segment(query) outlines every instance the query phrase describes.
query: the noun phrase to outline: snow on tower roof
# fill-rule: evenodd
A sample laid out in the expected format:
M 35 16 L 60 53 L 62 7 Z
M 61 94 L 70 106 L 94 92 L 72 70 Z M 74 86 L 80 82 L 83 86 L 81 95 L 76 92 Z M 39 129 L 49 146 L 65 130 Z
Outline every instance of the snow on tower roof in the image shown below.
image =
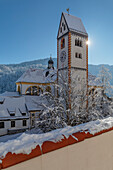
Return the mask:
M 45 73 L 46 70 L 38 69 L 32 69 L 32 68 L 28 70 L 16 81 L 16 83 L 21 82 L 27 82 L 31 83 L 29 82 L 36 83 L 47 83 L 54 82 L 56 80 L 57 76 L 56 71 L 52 69 L 53 70 L 50 69 L 46 71 L 50 71 L 48 72 L 52 74 L 49 74 L 46 78 Z
M 72 31 L 79 33 L 81 33 L 87 36 L 88 36 L 88 35 L 82 22 L 81 19 L 75 16 L 73 16 L 69 14 L 63 12 L 63 14 L 67 23 L 69 30 Z

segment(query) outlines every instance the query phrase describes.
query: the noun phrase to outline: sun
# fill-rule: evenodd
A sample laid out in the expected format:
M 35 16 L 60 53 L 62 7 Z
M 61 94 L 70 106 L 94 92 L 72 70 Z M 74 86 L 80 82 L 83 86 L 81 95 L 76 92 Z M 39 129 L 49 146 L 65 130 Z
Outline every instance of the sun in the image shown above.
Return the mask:
M 89 39 L 88 41 L 87 39 L 86 44 L 89 45 L 90 43 Z

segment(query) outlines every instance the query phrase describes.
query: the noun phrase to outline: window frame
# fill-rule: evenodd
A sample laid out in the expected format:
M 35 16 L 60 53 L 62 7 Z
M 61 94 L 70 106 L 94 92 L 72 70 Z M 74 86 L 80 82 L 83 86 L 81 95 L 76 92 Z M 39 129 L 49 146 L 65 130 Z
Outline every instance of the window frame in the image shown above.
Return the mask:
M 82 55 L 83 54 L 79 53 L 79 58 L 82 59 Z
M 3 124 L 1 125 L 0 125 L 0 129 L 6 128 L 5 127 L 4 122 L 0 122 L 0 124 Z
M 27 120 L 25 118 L 22 123 L 23 126 L 27 126 Z
M 75 42 L 75 46 L 82 47 L 83 47 L 83 44 L 81 39 L 80 41 L 78 37 L 78 40 L 76 37 Z
M 75 58 L 78 58 L 78 54 L 79 55 L 76 51 L 75 56 Z
M 11 128 L 15 127 L 15 121 L 13 120 L 11 120 Z M 14 123 L 14 124 L 13 125 L 13 123 Z
M 65 48 L 65 39 L 64 36 L 61 40 L 61 49 Z

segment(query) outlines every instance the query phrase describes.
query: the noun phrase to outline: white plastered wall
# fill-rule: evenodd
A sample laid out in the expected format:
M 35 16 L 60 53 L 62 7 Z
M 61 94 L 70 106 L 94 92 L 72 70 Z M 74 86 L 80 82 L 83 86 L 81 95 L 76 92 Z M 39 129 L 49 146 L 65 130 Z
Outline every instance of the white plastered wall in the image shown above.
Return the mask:
M 71 67 L 84 68 L 86 68 L 86 38 L 82 36 L 79 36 L 75 34 L 71 34 Z M 82 47 L 76 46 L 75 45 L 75 40 L 76 38 L 82 41 Z M 81 53 L 82 55 L 82 59 L 78 58 L 75 57 L 75 53 L 79 53 L 77 54 Z
M 68 66 L 68 34 L 64 35 L 63 38 L 65 38 L 65 46 L 62 50 L 61 47 L 61 37 L 59 40 L 59 59 L 58 63 L 59 63 L 58 69 L 64 68 Z M 61 62 L 60 57 L 62 51 L 65 51 L 66 53 L 66 60 L 63 62 Z
M 23 126 L 23 122 L 24 118 L 23 120 L 14 120 L 15 122 L 15 127 L 11 127 L 11 120 L 5 121 L 0 121 L 0 122 L 4 122 L 4 128 L 1 128 L 0 131 L 0 136 L 8 134 L 7 133 L 9 128 L 11 130 L 24 129 L 29 128 L 29 119 L 24 119 L 27 121 L 27 125 L 25 126 Z M 12 119 L 12 121 L 13 121 L 13 120 Z

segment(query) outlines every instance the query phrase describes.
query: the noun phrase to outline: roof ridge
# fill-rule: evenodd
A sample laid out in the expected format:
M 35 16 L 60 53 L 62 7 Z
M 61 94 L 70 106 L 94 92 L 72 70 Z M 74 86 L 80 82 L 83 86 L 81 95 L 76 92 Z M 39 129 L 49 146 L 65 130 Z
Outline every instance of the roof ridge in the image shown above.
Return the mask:
M 62 13 L 70 16 L 81 20 L 81 18 L 67 13 L 65 12 Z

